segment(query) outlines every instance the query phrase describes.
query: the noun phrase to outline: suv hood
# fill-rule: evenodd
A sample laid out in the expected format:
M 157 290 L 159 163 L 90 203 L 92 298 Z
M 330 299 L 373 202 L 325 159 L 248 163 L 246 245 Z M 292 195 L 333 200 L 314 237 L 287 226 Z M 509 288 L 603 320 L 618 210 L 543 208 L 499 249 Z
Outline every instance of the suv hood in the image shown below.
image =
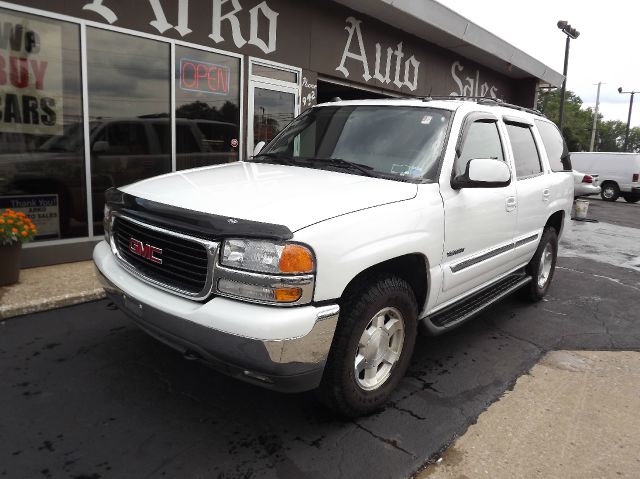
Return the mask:
M 147 179 L 119 189 L 128 194 L 161 203 L 206 213 L 287 226 L 292 232 L 329 218 L 372 207 L 413 198 L 417 193 L 417 184 L 407 183 L 338 172 L 299 167 L 247 162 L 237 162 L 228 164 L 182 171 Z

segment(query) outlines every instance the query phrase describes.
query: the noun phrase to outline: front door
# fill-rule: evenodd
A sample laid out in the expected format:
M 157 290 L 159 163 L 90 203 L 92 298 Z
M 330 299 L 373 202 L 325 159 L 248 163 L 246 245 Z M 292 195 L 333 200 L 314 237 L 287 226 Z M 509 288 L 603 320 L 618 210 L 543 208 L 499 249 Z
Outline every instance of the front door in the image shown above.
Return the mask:
M 513 239 L 517 215 L 516 191 L 514 177 L 508 186 L 495 188 L 464 188 L 456 190 L 451 187 L 451 167 L 443 169 L 440 184 L 445 213 L 445 242 L 443 254 L 443 284 L 437 303 L 441 306 L 475 289 L 480 287 L 513 268 Z M 463 141 L 453 165 L 453 176 L 464 174 L 468 160 L 476 158 L 493 158 L 508 162 L 503 145 L 503 137 L 497 119 L 491 115 L 474 113 L 468 117 L 464 124 Z
M 249 116 L 247 150 L 248 157 L 253 156 L 254 146 L 261 141 L 270 142 L 290 122 L 299 114 L 299 76 L 297 72 L 280 69 L 272 66 L 262 65 L 256 62 L 252 62 L 252 66 L 249 85 Z

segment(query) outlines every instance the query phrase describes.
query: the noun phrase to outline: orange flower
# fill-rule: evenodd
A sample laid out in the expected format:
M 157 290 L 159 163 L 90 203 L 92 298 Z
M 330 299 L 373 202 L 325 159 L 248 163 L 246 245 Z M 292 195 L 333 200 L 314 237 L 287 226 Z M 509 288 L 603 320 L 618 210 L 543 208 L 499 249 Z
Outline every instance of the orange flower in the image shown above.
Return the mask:
M 21 235 L 24 237 L 26 237 L 28 235 L 27 231 L 22 231 Z
M 18 229 L 16 228 L 12 228 L 12 233 L 18 233 Z
M 5 220 L 1 218 L 0 219 L 0 224 L 4 224 L 5 222 Z
M 8 219 L 10 220 L 7 220 L 8 225 L 9 224 L 13 224 L 13 220 L 12 219 Z

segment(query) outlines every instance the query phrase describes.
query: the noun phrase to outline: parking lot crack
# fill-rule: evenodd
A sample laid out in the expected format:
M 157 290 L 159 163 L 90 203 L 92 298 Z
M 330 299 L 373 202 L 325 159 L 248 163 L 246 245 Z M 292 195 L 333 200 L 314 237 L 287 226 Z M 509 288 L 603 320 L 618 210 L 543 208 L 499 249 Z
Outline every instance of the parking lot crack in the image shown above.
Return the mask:
M 526 343 L 530 345 L 540 352 L 545 352 L 545 349 L 540 345 L 530 340 L 516 335 L 502 328 L 496 324 L 492 321 L 486 320 L 487 323 L 503 335 L 510 338 Z
M 401 407 L 396 404 L 392 404 L 391 406 L 392 408 L 404 413 L 408 414 L 412 417 L 419 420 L 425 420 L 428 419 L 424 417 L 419 415 L 413 411 L 412 410 Z
M 393 439 L 386 438 L 382 436 L 376 434 L 372 431 L 363 426 L 357 422 L 354 421 L 353 424 L 358 428 L 364 431 L 376 439 L 414 458 L 417 456 L 405 449 L 398 445 L 397 441 Z
M 578 270 L 571 268 L 556 266 L 557 269 L 569 271 L 581 274 L 589 275 L 598 278 L 607 280 L 615 283 L 621 286 L 627 287 L 635 290 L 640 292 L 640 288 L 623 282 L 621 280 L 607 276 Z

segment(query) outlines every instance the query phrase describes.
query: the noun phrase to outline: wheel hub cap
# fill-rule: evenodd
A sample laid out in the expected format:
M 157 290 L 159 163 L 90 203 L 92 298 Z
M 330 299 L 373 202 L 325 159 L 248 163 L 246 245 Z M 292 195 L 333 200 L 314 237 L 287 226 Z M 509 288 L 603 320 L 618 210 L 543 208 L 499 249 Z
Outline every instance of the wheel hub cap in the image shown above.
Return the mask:
M 373 390 L 378 388 L 387 381 L 394 366 L 400 358 L 404 341 L 405 331 L 404 320 L 400 312 L 395 308 L 388 307 L 383 309 L 374 315 L 368 323 L 361 336 L 355 358 L 354 365 L 355 378 L 358 385 L 365 390 Z
M 539 270 L 537 282 L 539 288 L 543 288 L 546 284 L 550 276 L 552 266 L 553 262 L 553 248 L 551 244 L 547 243 L 541 257 Z

